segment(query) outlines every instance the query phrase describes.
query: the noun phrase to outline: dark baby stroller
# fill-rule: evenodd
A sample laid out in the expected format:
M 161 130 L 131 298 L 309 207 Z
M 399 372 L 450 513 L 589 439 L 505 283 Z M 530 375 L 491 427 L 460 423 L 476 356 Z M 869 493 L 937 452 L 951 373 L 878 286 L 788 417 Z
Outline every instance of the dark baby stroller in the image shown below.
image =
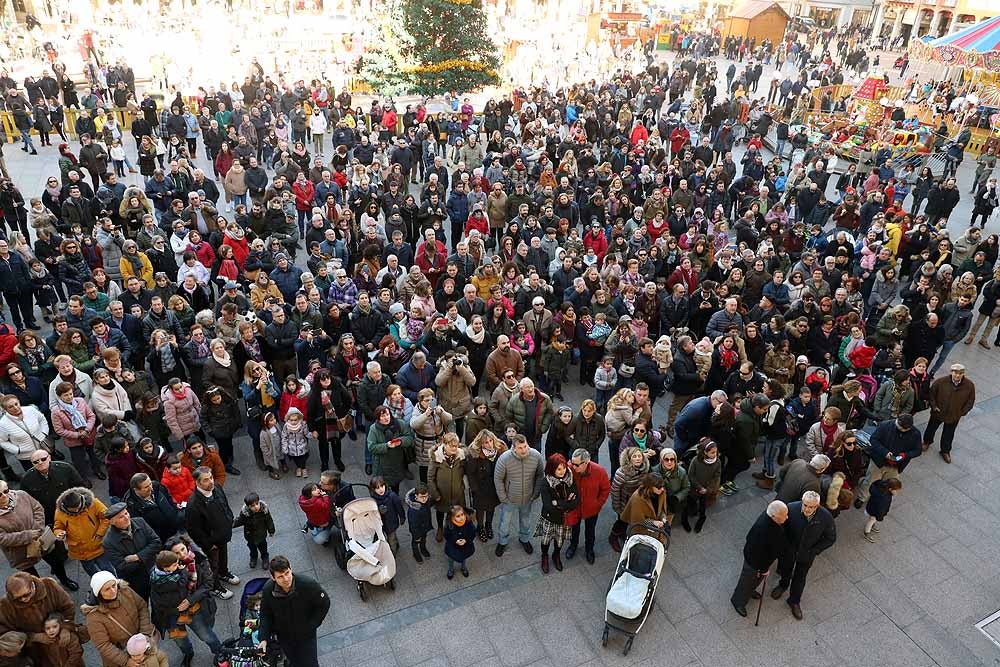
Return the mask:
M 259 642 L 258 630 L 259 626 L 261 597 L 264 586 L 270 579 L 265 577 L 252 579 L 245 584 L 240 600 L 239 635 L 223 642 L 223 648 L 216 657 L 216 667 L 288 667 L 279 647 L 275 642 L 269 642 L 267 652 L 262 654 L 257 646 Z

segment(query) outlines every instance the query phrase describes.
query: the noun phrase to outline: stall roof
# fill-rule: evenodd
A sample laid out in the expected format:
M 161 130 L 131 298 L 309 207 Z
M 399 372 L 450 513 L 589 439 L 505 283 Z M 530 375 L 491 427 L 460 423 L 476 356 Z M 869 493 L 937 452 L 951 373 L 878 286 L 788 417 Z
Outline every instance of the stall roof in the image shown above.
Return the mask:
M 787 20 L 791 17 L 786 12 L 778 3 L 771 0 L 748 0 L 737 7 L 729 13 L 728 18 L 752 19 L 767 11 L 772 7 L 777 7 Z

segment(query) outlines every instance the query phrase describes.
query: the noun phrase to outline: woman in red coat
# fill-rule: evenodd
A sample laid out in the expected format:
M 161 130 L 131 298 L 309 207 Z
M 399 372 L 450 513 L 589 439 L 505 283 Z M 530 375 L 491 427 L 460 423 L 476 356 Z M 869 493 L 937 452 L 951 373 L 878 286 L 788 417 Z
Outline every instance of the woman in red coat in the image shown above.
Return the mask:
M 648 140 L 648 131 L 644 125 L 640 121 L 636 120 L 634 123 L 630 136 L 630 141 L 633 146 L 638 146 L 640 140 L 645 144 Z

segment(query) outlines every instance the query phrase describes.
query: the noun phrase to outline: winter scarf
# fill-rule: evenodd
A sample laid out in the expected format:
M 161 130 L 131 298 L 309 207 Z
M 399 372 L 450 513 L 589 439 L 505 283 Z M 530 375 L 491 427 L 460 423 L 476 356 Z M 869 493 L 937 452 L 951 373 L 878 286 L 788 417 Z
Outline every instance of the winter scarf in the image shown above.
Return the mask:
M 57 398 L 58 405 L 70 416 L 71 422 L 71 426 L 75 429 L 86 428 L 86 420 L 82 413 L 77 409 L 74 403 L 66 403 Z

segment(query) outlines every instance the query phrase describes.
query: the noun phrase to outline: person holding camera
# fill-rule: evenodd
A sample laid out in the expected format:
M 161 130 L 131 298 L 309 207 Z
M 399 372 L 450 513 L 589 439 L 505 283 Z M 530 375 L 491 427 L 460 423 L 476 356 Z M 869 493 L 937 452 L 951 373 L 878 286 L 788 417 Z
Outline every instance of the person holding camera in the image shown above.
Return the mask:
M 455 431 L 460 440 L 463 439 L 466 419 L 472 410 L 472 396 L 471 389 L 476 383 L 476 378 L 468 363 L 465 348 L 461 347 L 456 350 L 447 352 L 438 362 L 438 370 L 435 380 L 437 387 L 437 396 L 441 407 L 454 418 Z

